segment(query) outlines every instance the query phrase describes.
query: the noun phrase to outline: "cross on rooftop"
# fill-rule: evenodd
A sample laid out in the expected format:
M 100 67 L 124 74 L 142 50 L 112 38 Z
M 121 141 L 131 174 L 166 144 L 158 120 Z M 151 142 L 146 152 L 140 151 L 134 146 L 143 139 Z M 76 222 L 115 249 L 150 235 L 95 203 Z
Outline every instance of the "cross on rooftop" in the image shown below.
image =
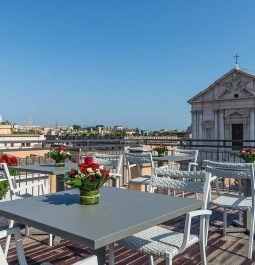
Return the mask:
M 236 53 L 235 57 L 234 55 L 235 60 L 235 64 L 237 69 L 239 69 L 238 65 L 238 61 L 239 55 Z

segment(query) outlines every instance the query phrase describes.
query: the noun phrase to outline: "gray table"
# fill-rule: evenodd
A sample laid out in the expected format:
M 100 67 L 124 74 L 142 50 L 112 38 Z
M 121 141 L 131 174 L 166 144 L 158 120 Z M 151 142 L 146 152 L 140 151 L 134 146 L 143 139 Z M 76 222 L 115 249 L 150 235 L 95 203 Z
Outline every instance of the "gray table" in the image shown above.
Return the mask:
M 202 206 L 202 202 L 198 200 L 142 192 L 106 187 L 102 187 L 100 191 L 100 203 L 97 205 L 90 205 L 88 206 L 79 204 L 79 190 L 75 189 L 42 196 L 28 198 L 21 200 L 9 201 L 0 203 L 0 215 L 29 225 L 70 240 L 75 242 L 84 244 L 93 249 L 98 257 L 100 265 L 105 263 L 105 246 L 135 233 L 166 221 L 182 215 L 192 210 L 198 209 Z
M 68 172 L 73 168 L 77 168 L 77 164 L 73 163 L 67 163 L 66 162 L 65 167 L 56 167 L 54 164 L 26 165 L 12 166 L 11 169 L 19 171 L 30 172 L 35 173 L 39 173 L 51 175 L 56 175 L 56 191 L 60 191 L 64 190 L 64 185 L 63 178 L 64 174 Z

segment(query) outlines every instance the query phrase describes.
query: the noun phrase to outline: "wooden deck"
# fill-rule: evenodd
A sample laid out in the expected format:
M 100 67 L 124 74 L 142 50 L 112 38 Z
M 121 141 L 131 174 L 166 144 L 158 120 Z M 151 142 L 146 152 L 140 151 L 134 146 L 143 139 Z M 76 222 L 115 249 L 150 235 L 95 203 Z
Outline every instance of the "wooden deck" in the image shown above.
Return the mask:
M 222 223 L 222 209 L 215 207 L 211 218 L 208 245 L 206 252 L 207 256 L 208 265 L 241 265 L 255 264 L 255 250 L 253 262 L 246 259 L 248 244 L 248 235 L 243 233 L 233 233 L 223 236 L 219 232 L 219 228 Z M 28 264 L 35 265 L 39 264 L 44 261 L 49 261 L 56 265 L 69 265 L 91 254 L 91 250 L 82 245 L 76 244 L 66 240 L 62 240 L 60 245 L 52 247 L 47 246 L 47 236 L 43 235 L 34 235 L 31 237 L 23 237 L 23 242 L 28 262 Z M 119 246 L 116 243 L 115 250 L 115 264 L 120 265 L 148 265 L 147 257 L 137 252 L 132 251 Z M 200 264 L 200 256 L 199 247 L 198 244 L 191 247 L 181 255 L 175 257 L 173 265 L 189 265 Z M 184 217 L 174 219 L 170 222 L 163 224 L 170 227 L 174 227 L 178 230 L 183 228 L 184 221 Z M 10 265 L 18 264 L 15 247 L 12 243 L 8 256 L 8 260 Z M 233 220 L 237 218 L 237 213 L 234 211 L 229 214 L 229 224 Z M 164 260 L 160 258 L 155 258 L 155 264 L 161 265 L 165 264 Z M 194 230 L 198 229 L 198 222 L 194 221 Z M 106 258 L 108 260 L 108 254 Z

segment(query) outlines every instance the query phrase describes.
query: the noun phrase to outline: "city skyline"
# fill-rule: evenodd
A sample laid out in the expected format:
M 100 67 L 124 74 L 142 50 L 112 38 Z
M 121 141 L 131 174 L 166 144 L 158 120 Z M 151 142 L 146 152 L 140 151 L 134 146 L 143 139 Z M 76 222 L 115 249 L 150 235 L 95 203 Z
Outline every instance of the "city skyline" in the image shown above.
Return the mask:
M 253 31 L 253 12 L 255 4 L 238 0 L 231 1 L 231 5 L 226 1 L 163 1 L 102 1 L 92 2 L 59 0 L 39 1 L 25 0 L 21 1 L 0 2 L 0 31 L 2 38 L 0 45 L 0 82 L 2 97 L 0 113 L 4 119 L 21 124 L 27 124 L 30 117 L 35 125 L 53 126 L 56 122 L 65 125 L 82 124 L 93 125 L 99 124 L 110 125 L 120 124 L 132 128 L 142 128 L 146 130 L 158 130 L 162 128 L 168 128 L 185 130 L 191 123 L 190 106 L 187 101 L 235 66 L 235 53 L 239 55 L 239 67 L 255 73 L 255 56 L 253 49 L 255 42 Z

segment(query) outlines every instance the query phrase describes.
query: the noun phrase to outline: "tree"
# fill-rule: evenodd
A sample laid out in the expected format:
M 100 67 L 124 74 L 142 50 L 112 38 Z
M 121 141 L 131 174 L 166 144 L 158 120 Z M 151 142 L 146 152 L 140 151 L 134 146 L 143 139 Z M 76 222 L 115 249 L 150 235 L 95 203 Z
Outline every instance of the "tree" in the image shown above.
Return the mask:
M 72 125 L 73 129 L 78 131 L 81 130 L 81 126 L 79 125 L 73 125 L 73 127 Z

